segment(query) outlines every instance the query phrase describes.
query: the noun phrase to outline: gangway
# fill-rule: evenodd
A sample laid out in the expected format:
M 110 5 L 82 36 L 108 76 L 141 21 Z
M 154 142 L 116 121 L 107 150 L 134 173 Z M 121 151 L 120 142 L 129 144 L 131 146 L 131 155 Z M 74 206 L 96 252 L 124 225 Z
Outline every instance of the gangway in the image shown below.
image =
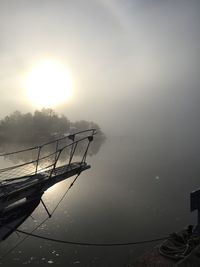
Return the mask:
M 0 169 L 0 212 L 4 210 L 14 203 L 22 199 L 31 200 L 38 194 L 42 195 L 48 188 L 61 181 L 72 176 L 79 174 L 91 166 L 87 164 L 86 159 L 90 144 L 93 140 L 93 136 L 97 133 L 95 129 L 88 129 L 90 130 L 79 131 L 46 143 L 26 149 L 16 151 L 2 154 L 1 153 L 0 158 L 9 159 L 14 157 L 23 158 L 22 154 L 31 153 L 33 159 L 25 161 Z

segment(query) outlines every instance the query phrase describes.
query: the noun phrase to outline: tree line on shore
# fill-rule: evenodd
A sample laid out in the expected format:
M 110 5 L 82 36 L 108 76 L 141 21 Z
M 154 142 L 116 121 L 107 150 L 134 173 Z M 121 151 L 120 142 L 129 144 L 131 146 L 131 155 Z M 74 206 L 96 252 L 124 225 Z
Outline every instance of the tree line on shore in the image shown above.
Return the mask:
M 72 123 L 66 116 L 57 114 L 56 112 L 51 109 L 43 109 L 41 110 L 37 110 L 33 113 L 21 113 L 20 111 L 16 111 L 6 117 L 0 121 L 0 143 L 7 142 L 15 142 L 32 143 L 45 142 L 52 139 L 62 136 L 71 132 L 82 131 L 82 130 L 95 128 L 98 133 L 98 137 L 102 142 L 105 138 L 105 134 L 101 130 L 98 124 L 93 122 L 89 122 L 84 120 L 77 121 Z

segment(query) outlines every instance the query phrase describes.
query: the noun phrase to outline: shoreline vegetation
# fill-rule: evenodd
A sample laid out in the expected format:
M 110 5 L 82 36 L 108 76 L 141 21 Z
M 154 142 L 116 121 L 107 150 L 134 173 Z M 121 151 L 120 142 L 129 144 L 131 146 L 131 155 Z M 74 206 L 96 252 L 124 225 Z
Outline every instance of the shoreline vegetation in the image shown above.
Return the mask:
M 73 132 L 82 131 L 82 130 L 95 128 L 97 131 L 97 139 L 102 143 L 105 141 L 106 137 L 102 131 L 97 123 L 87 121 L 83 120 L 72 122 L 65 116 L 57 114 L 53 109 L 47 109 L 43 108 L 42 110 L 37 110 L 33 113 L 22 113 L 19 111 L 15 111 L 11 114 L 0 120 L 0 145 L 4 143 L 17 143 L 30 144 L 41 143 L 59 138 Z

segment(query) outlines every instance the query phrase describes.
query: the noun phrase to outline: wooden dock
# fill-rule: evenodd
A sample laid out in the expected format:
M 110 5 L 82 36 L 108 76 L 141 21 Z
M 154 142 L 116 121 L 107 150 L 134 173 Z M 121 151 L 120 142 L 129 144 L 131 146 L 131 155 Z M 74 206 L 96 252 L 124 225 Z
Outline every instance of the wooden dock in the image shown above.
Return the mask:
M 158 246 L 147 252 L 138 258 L 131 266 L 132 267 L 200 267 L 200 245 L 199 245 L 186 257 L 182 260 L 176 261 L 172 260 L 161 255 L 160 254 L 158 248 Z

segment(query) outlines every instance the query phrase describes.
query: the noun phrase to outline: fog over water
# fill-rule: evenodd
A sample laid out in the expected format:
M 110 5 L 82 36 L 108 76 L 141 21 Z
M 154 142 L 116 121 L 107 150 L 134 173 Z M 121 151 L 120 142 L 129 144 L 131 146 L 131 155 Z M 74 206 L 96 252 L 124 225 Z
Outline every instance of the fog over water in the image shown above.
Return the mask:
M 1 52 L 0 56 L 1 72 L 1 90 L 2 94 L 0 111 L 2 117 L 17 109 L 24 111 L 34 110 L 35 106 L 28 101 L 23 83 L 24 77 L 37 62 L 47 58 L 58 60 L 66 64 L 73 75 L 74 83 L 74 92 L 73 99 L 67 103 L 56 107 L 56 111 L 63 113 L 73 120 L 81 118 L 98 122 L 106 131 L 131 134 L 137 131 L 165 131 L 169 128 L 182 126 L 184 131 L 192 126 L 196 128 L 199 108 L 199 11 L 200 5 L 198 1 L 160 1 L 156 0 L 148 1 L 60 1 L 15 1 L 9 0 L 0 3 L 1 37 Z
M 98 123 L 107 138 L 98 151 L 87 159 L 92 168 L 82 173 L 77 182 L 54 216 L 38 232 L 46 236 L 68 240 L 96 242 L 118 242 L 135 241 L 160 237 L 181 229 L 189 224 L 196 223 L 196 215 L 189 212 L 189 193 L 200 186 L 199 151 L 200 143 L 199 139 L 200 133 L 199 117 L 200 111 L 200 62 L 199 58 L 200 36 L 200 2 L 195 0 L 188 1 L 184 0 L 163 1 L 157 0 L 140 0 L 128 1 L 108 0 L 64 1 L 60 0 L 20 1 L 0 1 L 0 28 L 1 32 L 0 43 L 0 117 L 3 118 L 15 110 L 23 112 L 31 112 L 40 107 L 36 106 L 27 97 L 23 79 L 37 62 L 47 58 L 54 59 L 65 64 L 73 75 L 73 97 L 66 103 L 52 107 L 57 112 L 65 115 L 72 121 L 84 119 Z M 27 264 L 48 264 L 54 263 L 61 266 L 103 266 L 128 266 L 139 255 L 151 246 L 135 246 L 119 248 L 99 248 L 66 246 L 29 238 L 1 262 L 3 266 Z M 44 199 L 49 207 L 53 208 L 70 182 L 64 181 L 45 194 Z M 20 240 L 14 233 L 9 239 L 1 244 L 3 254 Z M 37 222 L 46 216 L 44 208 L 40 206 L 33 212 L 33 217 Z M 36 222 L 30 218 L 21 228 L 31 232 Z M 0 167 L 10 164 L 8 160 L 0 162 Z
M 159 140 L 142 140 L 130 137 L 124 138 L 107 138 L 96 155 L 89 156 L 87 161 L 92 168 L 82 173 L 78 180 L 52 217 L 37 230 L 40 235 L 66 240 L 102 243 L 117 242 L 128 242 L 155 238 L 167 235 L 172 232 L 177 231 L 188 225 L 196 223 L 196 214 L 191 214 L 189 210 L 189 193 L 199 186 L 199 166 L 198 162 L 199 154 L 197 147 L 190 150 L 186 147 L 182 148 L 168 139 L 166 142 L 167 146 L 163 148 L 163 142 Z M 70 267 L 76 264 L 80 266 L 127 266 L 133 262 L 135 258 L 152 245 L 144 245 L 114 248 L 83 247 L 60 244 L 29 238 L 12 252 L 12 257 L 7 257 L 2 261 L 5 266 L 27 264 L 47 264 L 49 260 L 63 267 L 67 262 Z M 69 185 L 71 180 L 67 180 L 56 185 L 44 194 L 43 199 L 51 212 Z M 33 213 L 33 217 L 28 219 L 19 229 L 30 231 L 47 216 L 41 204 Z M 18 236 L 14 234 L 1 244 L 3 254 L 22 239 L 23 235 Z

